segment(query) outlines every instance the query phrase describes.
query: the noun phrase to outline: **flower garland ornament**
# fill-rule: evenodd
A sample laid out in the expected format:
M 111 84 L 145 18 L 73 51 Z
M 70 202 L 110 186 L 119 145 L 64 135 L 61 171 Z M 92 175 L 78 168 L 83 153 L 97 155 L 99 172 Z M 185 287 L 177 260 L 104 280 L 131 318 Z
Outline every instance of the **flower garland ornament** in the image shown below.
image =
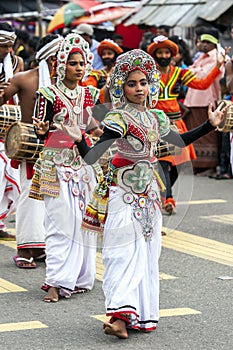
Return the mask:
M 159 42 L 163 42 L 167 40 L 168 38 L 162 35 L 158 35 L 160 36 L 156 36 L 153 40 L 154 43 L 158 44 Z
M 115 42 L 111 39 L 107 39 L 109 38 L 102 40 L 98 46 L 97 49 L 98 54 L 102 57 L 103 51 L 105 49 L 109 49 L 113 51 L 118 55 L 122 53 L 123 53 L 123 51 L 121 47 Z

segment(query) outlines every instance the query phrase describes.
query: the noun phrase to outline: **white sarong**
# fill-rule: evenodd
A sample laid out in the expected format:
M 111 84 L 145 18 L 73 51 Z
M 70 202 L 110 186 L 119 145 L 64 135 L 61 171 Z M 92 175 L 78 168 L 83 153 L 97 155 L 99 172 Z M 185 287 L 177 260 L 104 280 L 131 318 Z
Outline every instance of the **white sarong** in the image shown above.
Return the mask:
M 130 314 L 130 321 L 128 326 L 140 330 L 151 330 L 155 329 L 159 318 L 159 267 L 158 262 L 161 249 L 161 240 L 162 218 L 161 211 L 158 204 L 158 206 L 153 217 L 153 235 L 151 240 L 146 241 L 142 233 L 142 227 L 138 220 L 135 219 L 131 204 L 126 204 L 123 200 L 124 191 L 119 187 L 111 187 L 110 190 L 107 219 L 105 225 L 103 240 L 103 260 L 105 268 L 103 280 L 103 289 L 105 296 L 105 300 L 106 314 L 114 317 L 115 313 Z
M 20 165 L 20 174 L 21 192 L 16 212 L 16 231 L 17 249 L 45 248 L 45 236 L 44 219 L 45 207 L 44 202 L 34 199 L 28 197 L 31 184 L 31 179 L 27 179 L 26 172 L 26 162 L 22 161 Z
M 4 219 L 13 212 L 16 208 L 19 197 L 20 191 L 20 179 L 19 170 L 11 167 L 10 160 L 6 155 L 4 149 L 4 141 L 0 138 L 0 221 L 1 221 L 0 225 L 0 229 L 4 229 L 5 225 L 3 222 Z
M 60 192 L 59 197 L 55 198 L 44 194 L 44 198 L 46 209 L 45 221 L 46 233 L 46 276 L 45 285 L 59 288 L 59 294 L 63 296 L 69 297 L 71 292 L 77 288 L 91 290 L 93 286 L 95 278 L 96 251 L 97 235 L 83 232 L 80 227 L 87 203 L 89 202 L 92 191 L 96 184 L 95 174 L 92 167 L 86 165 L 77 171 L 78 183 L 72 179 L 68 180 L 65 179 L 64 172 L 71 174 L 76 173 L 70 168 L 57 167 L 60 186 Z M 88 173 L 89 177 L 89 182 L 83 181 L 83 177 Z

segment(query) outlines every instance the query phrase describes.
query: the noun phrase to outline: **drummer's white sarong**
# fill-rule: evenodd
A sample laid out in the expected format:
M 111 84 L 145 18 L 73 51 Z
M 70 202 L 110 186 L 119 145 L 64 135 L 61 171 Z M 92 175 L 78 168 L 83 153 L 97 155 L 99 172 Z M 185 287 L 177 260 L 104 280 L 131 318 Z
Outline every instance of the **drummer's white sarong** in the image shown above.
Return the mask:
M 4 229 L 5 226 L 2 220 L 3 220 L 15 210 L 18 202 L 20 191 L 20 179 L 19 170 L 11 167 L 10 160 L 6 155 L 4 149 L 4 144 L 3 140 L 0 140 L 0 221 L 1 219 L 0 225 L 0 229 Z
M 31 180 L 27 179 L 26 174 L 26 162 L 22 161 L 20 165 L 20 173 L 21 193 L 20 195 L 16 213 L 16 231 L 17 249 L 34 248 L 45 248 L 45 236 L 44 219 L 45 207 L 44 202 L 34 199 L 28 197 L 31 184 Z
M 92 167 L 88 167 L 88 173 L 91 174 L 91 180 L 88 184 L 82 181 L 78 182 L 78 189 L 80 193 L 85 193 L 85 203 L 80 197 L 73 194 L 73 180 L 67 181 L 61 180 L 61 174 L 59 174 L 60 180 L 60 194 L 58 198 L 44 196 L 46 211 L 45 219 L 46 235 L 46 277 L 45 284 L 55 287 L 63 287 L 68 290 L 73 291 L 75 287 L 91 290 L 95 281 L 96 250 L 97 234 L 84 233 L 80 228 L 86 204 L 90 200 L 91 190 L 93 190 L 96 182 Z M 85 172 L 82 167 L 78 172 L 80 179 Z
M 145 241 L 140 223 L 134 218 L 131 205 L 124 203 L 122 197 L 123 190 L 118 187 L 111 187 L 108 208 L 108 214 L 105 226 L 103 246 L 103 260 L 105 267 L 105 272 L 103 280 L 103 288 L 106 300 L 105 304 L 106 308 L 106 314 L 110 315 L 116 312 L 135 312 L 138 316 L 138 323 L 129 325 L 135 328 L 149 330 L 155 328 L 159 318 L 159 267 L 158 262 L 161 249 L 161 240 L 162 216 L 159 207 L 156 211 L 156 215 L 153 219 L 153 236 L 151 241 Z

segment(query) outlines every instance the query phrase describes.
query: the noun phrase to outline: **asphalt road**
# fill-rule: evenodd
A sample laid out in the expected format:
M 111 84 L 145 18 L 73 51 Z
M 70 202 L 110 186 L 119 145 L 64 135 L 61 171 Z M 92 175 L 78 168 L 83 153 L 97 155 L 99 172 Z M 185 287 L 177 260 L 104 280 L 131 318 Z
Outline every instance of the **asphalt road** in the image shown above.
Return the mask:
M 128 340 L 120 340 L 114 337 L 104 335 L 102 331 L 102 320 L 105 313 L 101 279 L 102 269 L 100 251 L 97 267 L 98 274 L 94 288 L 91 292 L 80 295 L 74 295 L 68 300 L 63 299 L 53 305 L 42 301 L 44 293 L 40 288 L 45 274 L 44 263 L 38 263 L 37 269 L 25 270 L 16 268 L 12 258 L 15 252 L 15 243 L 0 243 L 0 350 L 14 350 L 81 349 L 114 349 L 203 350 L 231 350 L 233 338 L 232 316 L 233 308 L 232 298 L 233 282 L 233 259 L 233 180 L 217 180 L 189 175 L 181 175 L 176 186 L 177 214 L 170 216 L 164 215 L 164 226 L 167 234 L 163 238 L 163 246 L 160 261 L 161 288 L 160 299 L 161 317 L 157 331 L 149 333 L 130 332 Z M 14 217 L 9 217 L 9 227 L 14 228 Z

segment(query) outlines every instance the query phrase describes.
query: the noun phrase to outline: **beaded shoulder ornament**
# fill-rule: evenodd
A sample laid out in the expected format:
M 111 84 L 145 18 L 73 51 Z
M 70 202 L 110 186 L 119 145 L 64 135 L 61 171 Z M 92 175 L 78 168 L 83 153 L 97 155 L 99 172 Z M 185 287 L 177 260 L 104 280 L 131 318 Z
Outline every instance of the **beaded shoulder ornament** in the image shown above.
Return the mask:
M 89 75 L 92 69 L 92 64 L 94 57 L 93 53 L 90 51 L 88 42 L 82 38 L 79 34 L 75 33 L 71 33 L 66 36 L 62 42 L 59 49 L 57 56 L 57 70 L 58 80 L 64 80 L 65 77 L 66 67 L 67 60 L 70 53 L 73 49 L 77 49 L 82 55 L 83 56 L 86 67 L 85 68 L 85 75 Z
M 140 70 L 147 76 L 149 87 L 148 101 L 150 108 L 154 108 L 157 103 L 159 91 L 160 81 L 160 73 L 157 69 L 154 59 L 148 54 L 142 50 L 138 49 L 134 49 L 125 53 L 117 57 L 116 63 L 113 74 L 111 75 L 110 82 L 109 90 L 112 101 L 115 107 L 120 107 L 125 103 L 124 96 L 124 92 L 123 87 L 128 77 L 129 73 L 135 70 Z

